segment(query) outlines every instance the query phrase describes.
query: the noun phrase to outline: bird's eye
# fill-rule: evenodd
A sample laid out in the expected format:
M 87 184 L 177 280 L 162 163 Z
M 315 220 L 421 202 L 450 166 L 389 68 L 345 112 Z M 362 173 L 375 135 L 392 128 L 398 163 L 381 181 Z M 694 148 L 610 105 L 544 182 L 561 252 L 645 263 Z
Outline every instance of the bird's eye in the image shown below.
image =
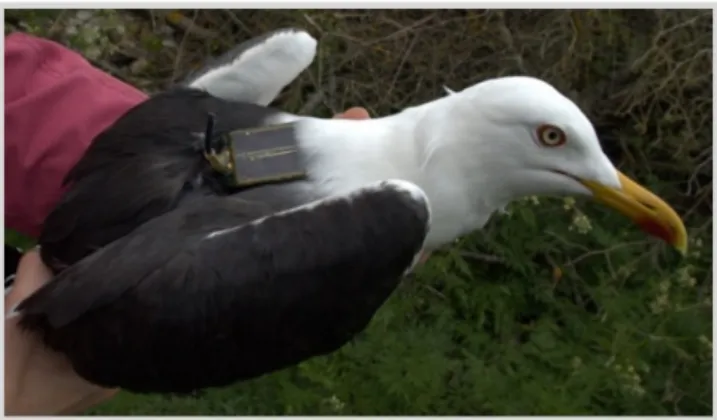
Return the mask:
M 554 126 L 545 124 L 538 127 L 536 132 L 537 138 L 541 145 L 548 147 L 557 147 L 563 145 L 566 141 L 566 136 L 564 132 L 559 128 Z

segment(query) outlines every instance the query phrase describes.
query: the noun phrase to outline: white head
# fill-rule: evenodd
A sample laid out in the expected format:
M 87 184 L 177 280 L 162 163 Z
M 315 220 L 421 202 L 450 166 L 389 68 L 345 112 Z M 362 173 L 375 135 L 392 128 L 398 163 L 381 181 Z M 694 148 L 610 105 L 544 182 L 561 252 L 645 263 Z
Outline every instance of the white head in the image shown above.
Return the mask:
M 515 199 L 531 195 L 588 195 L 618 210 L 652 233 L 667 241 L 683 252 L 686 246 L 686 231 L 680 219 L 668 205 L 618 171 L 603 152 L 593 125 L 576 104 L 544 81 L 528 77 L 505 77 L 485 81 L 435 102 L 418 125 L 417 134 L 425 149 L 425 167 L 429 177 L 448 172 L 459 178 L 477 211 L 492 212 Z

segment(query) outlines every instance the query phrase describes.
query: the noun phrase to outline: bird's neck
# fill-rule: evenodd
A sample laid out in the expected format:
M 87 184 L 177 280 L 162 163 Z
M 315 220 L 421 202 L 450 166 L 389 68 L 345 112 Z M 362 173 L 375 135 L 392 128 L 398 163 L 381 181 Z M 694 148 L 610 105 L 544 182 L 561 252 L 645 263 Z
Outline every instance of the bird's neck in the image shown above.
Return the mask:
M 478 177 L 474 170 L 476 156 L 475 152 L 457 154 L 449 147 L 439 147 L 459 124 L 459 117 L 452 114 L 455 103 L 452 95 L 422 105 L 410 108 L 391 116 L 369 120 L 329 120 L 309 118 L 302 119 L 298 127 L 302 150 L 309 161 L 312 182 L 309 188 L 323 196 L 352 190 L 373 181 L 395 178 L 411 181 L 420 186 L 428 194 L 432 212 L 432 225 L 425 247 L 432 249 L 448 243 L 460 236 L 483 226 L 492 213 L 504 203 L 485 200 L 485 196 L 477 196 L 478 191 L 487 192 L 488 184 L 482 188 L 485 178 Z

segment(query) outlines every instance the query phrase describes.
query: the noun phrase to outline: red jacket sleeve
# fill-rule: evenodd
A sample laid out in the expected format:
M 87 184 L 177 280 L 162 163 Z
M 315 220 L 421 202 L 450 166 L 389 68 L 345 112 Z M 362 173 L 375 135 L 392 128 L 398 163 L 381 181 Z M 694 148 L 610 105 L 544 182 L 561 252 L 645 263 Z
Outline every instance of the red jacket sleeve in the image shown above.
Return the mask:
M 94 137 L 132 107 L 146 99 L 144 93 L 93 67 L 78 54 L 56 43 L 21 33 L 15 33 L 5 37 L 5 227 L 33 237 L 38 236 L 45 218 L 62 194 L 62 180 L 71 167 L 76 163 Z

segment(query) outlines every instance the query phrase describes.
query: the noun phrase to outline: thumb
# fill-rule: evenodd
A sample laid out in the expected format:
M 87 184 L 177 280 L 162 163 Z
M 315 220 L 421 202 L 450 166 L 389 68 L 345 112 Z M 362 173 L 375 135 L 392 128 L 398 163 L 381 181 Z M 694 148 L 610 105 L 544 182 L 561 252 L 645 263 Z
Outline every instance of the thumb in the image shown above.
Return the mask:
M 353 107 L 340 114 L 336 115 L 335 118 L 348 119 L 354 119 L 358 120 L 363 119 L 369 119 L 370 115 L 366 109 L 361 107 Z
M 33 293 L 53 277 L 52 273 L 44 264 L 37 249 L 33 249 L 25 254 L 20 260 L 11 292 L 6 296 L 6 309 L 8 305 L 13 306 Z

